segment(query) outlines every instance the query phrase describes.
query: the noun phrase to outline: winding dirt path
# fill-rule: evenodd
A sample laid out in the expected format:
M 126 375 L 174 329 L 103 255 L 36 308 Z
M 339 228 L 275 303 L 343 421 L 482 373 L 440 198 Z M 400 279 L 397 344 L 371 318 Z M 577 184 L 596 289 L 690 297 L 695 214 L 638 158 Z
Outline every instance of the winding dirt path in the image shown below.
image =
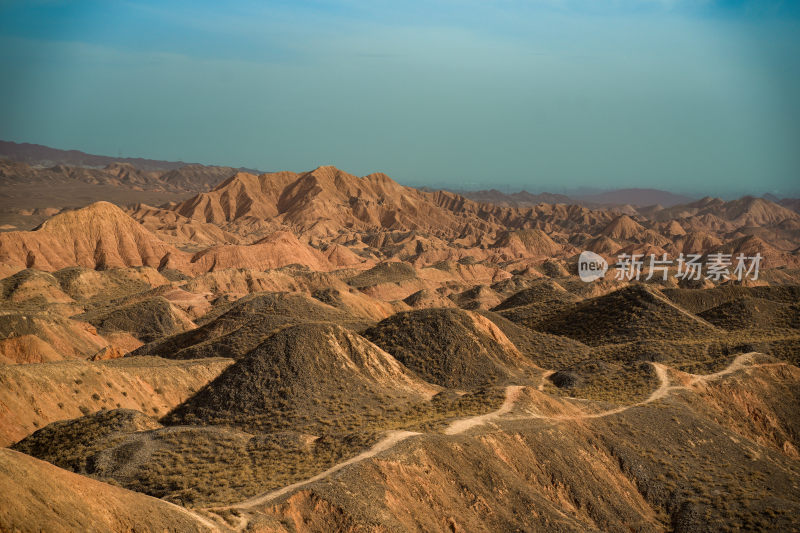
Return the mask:
M 374 456 L 381 452 L 391 448 L 398 443 L 412 436 L 418 435 L 421 433 L 408 431 L 393 431 L 369 449 L 356 456 L 335 465 L 319 474 L 307 479 L 282 488 L 253 497 L 230 507 L 245 508 L 249 508 L 266 503 L 291 491 L 310 483 L 323 479 L 327 477 L 348 465 L 353 464 Z
M 451 435 L 458 434 L 476 426 L 485 424 L 494 420 L 511 411 L 524 388 L 525 387 L 513 385 L 506 387 L 505 393 L 505 400 L 498 410 L 486 414 L 455 420 L 444 430 L 444 434 Z
M 691 374 L 691 384 L 702 383 L 720 378 L 725 375 L 730 374 L 742 368 L 745 368 L 745 362 L 753 362 L 754 356 L 760 352 L 748 352 L 737 356 L 728 367 L 718 372 L 706 375 Z M 767 366 L 770 364 L 764 364 L 756 365 L 748 365 L 752 367 L 759 366 Z
M 537 390 L 542 391 L 544 390 L 544 387 L 548 378 L 556 372 L 553 370 L 547 370 L 543 372 L 539 385 L 537 386 Z
M 514 417 L 514 420 L 530 418 L 553 420 L 557 421 L 589 419 L 605 417 L 621 413 L 632 408 L 648 404 L 668 396 L 671 391 L 678 390 L 687 390 L 693 385 L 714 380 L 746 367 L 745 362 L 752 362 L 754 357 L 759 352 L 751 352 L 738 355 L 725 369 L 718 372 L 706 375 L 689 374 L 690 378 L 690 385 L 672 385 L 669 376 L 669 367 L 659 363 L 651 363 L 660 383 L 658 388 L 652 392 L 648 398 L 640 402 L 596 413 L 582 413 L 570 415 L 545 415 L 527 410 L 525 416 Z M 769 365 L 748 365 L 752 367 Z
M 570 415 L 545 415 L 526 410 L 527 416 L 514 417 L 516 419 L 535 418 L 561 421 L 566 420 L 575 420 L 599 418 L 613 415 L 621 413 L 631 408 L 647 404 L 667 396 L 674 387 L 670 384 L 667 368 L 657 363 L 651 363 L 659 380 L 659 387 L 651 393 L 649 397 L 641 402 L 623 406 L 608 410 L 595 413 L 582 413 Z
M 233 505 L 211 510 L 218 510 L 235 508 L 246 509 L 262 505 L 305 485 L 324 479 L 345 467 L 365 460 L 391 448 L 401 441 L 421 433 L 406 431 L 393 431 L 368 450 L 336 465 L 312 477 L 285 487 L 256 496 Z M 583 413 L 571 415 L 546 415 L 526 410 L 524 415 L 504 418 L 510 420 L 533 419 L 544 419 L 558 421 L 600 418 L 620 413 L 637 406 L 645 405 L 668 396 L 671 391 L 690 388 L 690 386 L 672 385 L 669 376 L 669 368 L 659 363 L 651 363 L 659 380 L 659 387 L 651 393 L 649 397 L 641 402 L 596 413 Z M 507 415 L 513 410 L 525 387 L 517 385 L 506 386 L 504 402 L 498 410 L 486 414 L 455 420 L 443 431 L 446 435 L 454 435 L 462 433 L 474 427 L 490 423 Z M 745 367 L 745 362 L 752 361 L 757 351 L 738 355 L 727 368 L 718 372 L 707 375 L 691 375 L 690 385 L 714 380 Z M 546 378 L 554 372 L 546 370 L 537 389 L 542 391 Z M 203 518 L 191 513 L 196 518 L 209 525 Z
M 199 523 L 204 525 L 210 531 L 221 531 L 222 529 L 219 524 L 213 522 L 187 508 L 184 507 L 165 500 L 161 500 L 170 506 L 174 508 L 197 521 Z

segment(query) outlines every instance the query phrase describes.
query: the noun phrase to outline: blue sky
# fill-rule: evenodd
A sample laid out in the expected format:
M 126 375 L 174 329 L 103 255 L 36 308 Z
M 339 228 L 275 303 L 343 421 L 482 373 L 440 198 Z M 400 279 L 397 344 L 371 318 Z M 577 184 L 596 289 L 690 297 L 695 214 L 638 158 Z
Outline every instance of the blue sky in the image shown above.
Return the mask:
M 300 171 L 329 163 L 359 175 L 382 170 L 404 184 L 437 186 L 561 191 L 576 188 L 652 187 L 693 194 L 736 195 L 746 193 L 800 195 L 800 2 L 685 0 L 499 0 L 211 2 L 50 1 L 0 2 L 0 137 L 95 153 Z

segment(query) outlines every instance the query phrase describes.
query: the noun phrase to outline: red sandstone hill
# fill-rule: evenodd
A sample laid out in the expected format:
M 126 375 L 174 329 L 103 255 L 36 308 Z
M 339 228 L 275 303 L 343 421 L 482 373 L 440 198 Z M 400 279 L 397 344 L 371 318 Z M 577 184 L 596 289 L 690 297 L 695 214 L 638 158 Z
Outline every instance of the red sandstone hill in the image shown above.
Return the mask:
M 290 172 L 281 172 L 259 176 L 245 173 L 236 173 L 216 186 L 212 191 L 198 195 L 177 205 L 173 210 L 190 219 L 219 224 L 236 220 L 244 217 L 271 218 L 279 214 L 277 206 L 281 192 L 288 184 L 297 179 L 297 174 Z
M 473 228 L 480 230 L 496 229 L 476 217 L 469 220 L 437 205 L 435 195 L 399 185 L 384 174 L 378 173 L 359 178 L 333 167 L 320 167 L 312 171 L 301 174 L 282 172 L 257 176 L 239 172 L 208 193 L 203 193 L 176 206 L 175 210 L 186 218 L 221 224 L 251 219 L 268 219 L 286 226 L 297 232 L 321 236 L 333 236 L 343 229 L 355 231 L 380 230 L 420 230 L 438 234 L 459 235 L 471 221 Z
M 248 246 L 232 245 L 214 245 L 192 255 L 166 243 L 115 205 L 105 202 L 99 202 L 84 208 L 59 214 L 48 220 L 34 231 L 0 233 L 0 274 L 8 275 L 26 268 L 54 271 L 70 266 L 81 266 L 100 270 L 119 267 L 146 266 L 157 268 L 171 268 L 190 274 L 229 268 L 273 269 L 292 264 L 296 264 L 318 271 L 330 270 L 337 266 L 353 266 L 354 260 L 343 253 L 327 255 L 301 242 L 290 232 L 274 232 Z
M 399 185 L 384 174 L 373 174 L 360 178 L 332 167 L 320 167 L 307 173 L 283 172 L 259 175 L 237 173 L 212 190 L 178 204 L 171 209 L 192 224 L 213 224 L 238 237 L 240 243 L 254 242 L 278 230 L 287 230 L 325 250 L 333 242 L 351 261 L 332 261 L 336 266 L 359 265 L 352 256 L 353 248 L 373 248 L 365 257 L 391 257 L 411 262 L 418 266 L 470 256 L 479 260 L 503 260 L 527 257 L 565 257 L 575 252 L 575 247 L 601 236 L 611 240 L 600 243 L 591 241 L 591 245 L 611 254 L 611 249 L 652 248 L 676 253 L 688 250 L 703 252 L 743 236 L 731 233 L 743 224 L 782 225 L 778 236 L 780 254 L 792 251 L 784 244 L 796 240 L 792 227 L 786 225 L 797 215 L 764 199 L 744 198 L 734 203 L 708 197 L 682 206 L 652 211 L 659 221 L 641 217 L 637 220 L 611 210 L 591 209 L 579 205 L 543 204 L 527 207 L 509 207 L 477 202 L 447 191 L 427 192 Z M 682 222 L 670 217 L 661 222 L 664 212 L 673 212 Z M 240 253 L 241 249 L 225 248 L 226 257 Z M 522 235 L 535 237 L 536 243 L 519 240 Z M 148 224 L 151 229 L 165 231 L 156 224 Z M 233 266 L 229 258 L 223 264 Z M 575 238 L 580 231 L 585 237 Z
M 627 215 L 620 215 L 612 221 L 602 230 L 601 234 L 615 240 L 627 240 L 641 238 L 645 232 L 645 228 Z
M 535 206 L 511 208 L 487 203 L 477 203 L 457 194 L 447 191 L 437 191 L 432 193 L 432 199 L 438 206 L 461 216 L 474 216 L 482 222 L 497 225 L 510 229 L 529 229 L 536 228 L 551 232 L 556 229 L 567 231 L 583 231 L 596 232 L 600 230 L 614 218 L 614 214 L 606 210 L 594 210 L 579 205 L 551 204 L 540 204 Z
M 161 267 L 166 258 L 171 257 L 178 259 L 183 254 L 173 247 L 160 240 L 127 215 L 119 207 L 107 202 L 98 202 L 85 208 L 56 215 L 44 223 L 34 231 L 0 233 L 0 262 L 7 273 L 27 268 L 52 271 L 69 266 L 84 266 L 95 269 L 135 266 Z
M 511 257 L 528 257 L 533 256 L 552 257 L 558 254 L 562 251 L 562 247 L 557 244 L 542 230 L 520 230 L 522 231 L 504 232 L 493 246 L 506 249 Z
M 332 270 L 334 266 L 323 253 L 301 242 L 290 232 L 281 231 L 272 234 L 248 246 L 232 245 L 214 246 L 196 254 L 191 260 L 196 270 L 204 272 L 232 268 L 251 268 L 257 270 L 274 269 L 293 264 L 297 264 L 308 267 L 316 271 L 325 271 Z

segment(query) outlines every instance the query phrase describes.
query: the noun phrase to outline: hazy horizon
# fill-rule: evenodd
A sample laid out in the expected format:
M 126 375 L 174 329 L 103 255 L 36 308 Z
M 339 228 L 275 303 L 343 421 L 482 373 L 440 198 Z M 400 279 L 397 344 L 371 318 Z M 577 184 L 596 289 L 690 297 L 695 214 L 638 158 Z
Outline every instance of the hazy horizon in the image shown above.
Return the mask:
M 747 194 L 800 195 L 800 61 L 800 8 L 781 2 L 646 0 L 615 0 L 600 7 L 588 0 L 451 2 L 355 2 L 238 2 L 220 7 L 214 3 L 96 2 L 0 2 L 0 65 L 8 81 L 0 87 L 0 138 L 93 153 L 301 172 L 327 163 L 359 175 L 381 170 L 404 185 L 558 193 L 581 189 L 654 188 L 687 195 L 732 197 Z

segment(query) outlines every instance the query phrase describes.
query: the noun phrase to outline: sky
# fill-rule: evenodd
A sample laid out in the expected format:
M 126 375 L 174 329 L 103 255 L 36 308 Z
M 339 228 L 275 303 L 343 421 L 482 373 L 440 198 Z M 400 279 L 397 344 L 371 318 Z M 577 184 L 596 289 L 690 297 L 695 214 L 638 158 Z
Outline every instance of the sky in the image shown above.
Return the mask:
M 140 157 L 298 172 L 330 164 L 357 175 L 383 171 L 401 183 L 417 186 L 562 192 L 576 189 L 655 188 L 693 195 L 800 194 L 800 1 L 783 0 L 450 0 L 133 1 L 0 0 L 0 139 L 123 157 Z

